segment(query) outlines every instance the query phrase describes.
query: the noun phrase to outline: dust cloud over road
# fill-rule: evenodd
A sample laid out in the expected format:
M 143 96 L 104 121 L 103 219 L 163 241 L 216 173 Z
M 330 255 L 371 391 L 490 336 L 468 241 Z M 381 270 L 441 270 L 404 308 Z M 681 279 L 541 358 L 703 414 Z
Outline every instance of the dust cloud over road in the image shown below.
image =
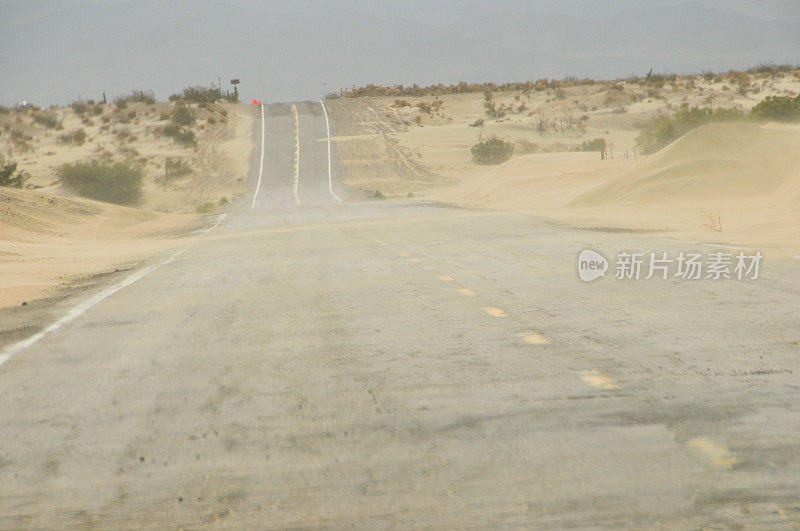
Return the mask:
M 588 247 L 611 259 L 618 251 L 711 253 L 721 248 L 632 230 L 585 229 L 547 221 L 525 211 L 476 210 L 417 200 L 367 201 L 341 184 L 342 168 L 334 145 L 332 169 L 334 199 L 328 180 L 327 130 L 319 101 L 265 106 L 264 163 L 258 195 L 243 196 L 217 228 L 200 236 L 179 255 L 157 256 L 154 269 L 7 361 L 0 368 L 0 527 L 268 527 L 665 526 L 785 526 L 800 519 L 798 372 L 798 261 L 786 256 L 764 261 L 758 280 L 616 280 L 612 274 L 589 284 L 578 278 L 576 256 Z M 248 186 L 255 192 L 260 167 L 261 119 L 256 119 Z M 84 296 L 58 303 L 65 314 Z

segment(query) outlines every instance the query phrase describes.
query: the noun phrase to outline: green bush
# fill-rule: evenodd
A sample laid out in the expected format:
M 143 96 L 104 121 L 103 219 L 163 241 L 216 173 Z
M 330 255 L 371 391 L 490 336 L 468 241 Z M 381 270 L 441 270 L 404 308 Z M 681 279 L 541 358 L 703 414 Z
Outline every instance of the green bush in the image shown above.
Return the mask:
M 171 138 L 180 144 L 185 145 L 196 145 L 196 134 L 192 131 L 183 129 L 183 128 L 175 124 L 171 124 L 164 127 L 162 130 L 163 135 Z
M 478 119 L 477 119 L 472 123 L 468 125 L 471 127 L 479 127 L 483 126 L 485 122 L 484 119 L 480 118 Z
M 187 126 L 195 123 L 197 116 L 195 110 L 185 105 L 180 104 L 176 106 L 171 115 L 171 119 L 174 125 Z
M 787 97 L 769 96 L 752 109 L 751 114 L 755 119 L 762 120 L 771 120 L 785 122 L 800 122 L 800 94 L 796 97 Z
M 0 186 L 16 188 L 22 188 L 28 179 L 28 174 L 22 170 L 18 171 L 17 170 L 18 163 L 11 161 L 6 162 L 4 158 L 0 156 Z
M 738 109 L 718 109 L 691 107 L 684 103 L 672 116 L 660 116 L 654 119 L 645 127 L 637 138 L 637 143 L 644 153 L 653 153 L 690 131 L 706 123 L 739 120 L 746 119 L 746 114 Z
M 63 185 L 72 192 L 83 197 L 124 205 L 136 203 L 141 198 L 142 192 L 143 171 L 139 166 L 129 163 L 116 163 L 101 161 L 96 159 L 61 165 L 57 171 Z
M 485 140 L 479 142 L 471 148 L 473 162 L 477 164 L 499 164 L 509 159 L 513 155 L 514 145 L 495 136 L 492 136 Z

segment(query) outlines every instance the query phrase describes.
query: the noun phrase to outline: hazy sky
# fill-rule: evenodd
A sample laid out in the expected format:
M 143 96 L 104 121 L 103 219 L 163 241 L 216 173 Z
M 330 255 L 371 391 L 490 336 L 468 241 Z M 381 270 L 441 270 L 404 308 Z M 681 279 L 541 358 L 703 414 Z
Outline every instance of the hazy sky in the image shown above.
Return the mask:
M 800 63 L 800 0 L 659 0 L 637 1 L 613 0 L 297 0 L 291 1 L 215 0 L 0 0 L 0 103 L 9 104 L 25 99 L 41 104 L 66 103 L 79 96 L 90 98 L 126 93 L 135 88 L 154 90 L 160 99 L 187 86 L 240 77 L 243 97 L 278 101 L 318 98 L 327 89 L 370 83 L 502 82 L 566 76 L 619 77 L 650 70 L 684 72 L 738 68 L 769 61 Z

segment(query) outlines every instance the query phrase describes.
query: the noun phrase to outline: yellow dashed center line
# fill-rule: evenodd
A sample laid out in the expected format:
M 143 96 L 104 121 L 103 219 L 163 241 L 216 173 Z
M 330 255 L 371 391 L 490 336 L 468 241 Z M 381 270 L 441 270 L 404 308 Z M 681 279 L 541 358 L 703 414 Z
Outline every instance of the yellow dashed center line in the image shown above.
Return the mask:
M 475 296 L 476 294 L 475 292 L 467 288 L 461 288 L 457 290 L 457 291 L 463 295 L 468 296 Z
M 535 345 L 544 345 L 550 343 L 549 339 L 537 333 L 532 334 L 524 335 L 523 340 L 527 343 Z
M 730 469 L 738 462 L 727 447 L 712 440 L 704 437 L 698 437 L 692 439 L 687 442 L 687 446 L 691 448 L 696 449 L 707 455 L 717 467 L 724 469 Z
M 397 256 L 401 257 L 405 257 L 409 256 L 409 253 L 401 251 L 396 251 Z
M 422 261 L 421 259 L 417 258 L 411 258 L 408 260 L 414 263 L 421 263 Z
M 508 316 L 507 312 L 499 308 L 493 307 L 485 307 L 481 309 L 489 315 L 495 317 L 502 318 Z
M 619 386 L 610 378 L 603 375 L 595 370 L 590 371 L 585 371 L 582 376 L 582 380 L 589 385 L 600 389 L 611 390 L 619 389 Z
M 438 275 L 437 278 L 442 281 L 446 282 L 450 282 L 453 281 L 453 278 L 449 276 L 445 275 Z

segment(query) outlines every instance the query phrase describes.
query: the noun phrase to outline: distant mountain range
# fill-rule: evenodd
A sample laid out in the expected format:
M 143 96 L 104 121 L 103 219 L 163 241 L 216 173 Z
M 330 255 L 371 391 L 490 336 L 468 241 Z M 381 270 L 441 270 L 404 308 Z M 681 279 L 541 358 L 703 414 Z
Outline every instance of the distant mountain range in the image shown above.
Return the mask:
M 301 0 L 295 1 L 219 0 L 0 0 L 0 103 L 8 105 L 24 99 L 41 105 L 66 103 L 78 97 L 93 98 L 123 94 L 135 88 L 152 89 L 161 99 L 190 85 L 241 78 L 242 97 L 278 101 L 317 98 L 324 93 L 352 84 L 513 81 L 562 76 L 618 77 L 650 70 L 677 73 L 745 67 L 762 62 L 800 62 L 800 2 L 793 0 L 728 0 L 678 1 L 578 0 L 557 2 L 552 0 L 408 0 L 404 2 L 377 0 Z

